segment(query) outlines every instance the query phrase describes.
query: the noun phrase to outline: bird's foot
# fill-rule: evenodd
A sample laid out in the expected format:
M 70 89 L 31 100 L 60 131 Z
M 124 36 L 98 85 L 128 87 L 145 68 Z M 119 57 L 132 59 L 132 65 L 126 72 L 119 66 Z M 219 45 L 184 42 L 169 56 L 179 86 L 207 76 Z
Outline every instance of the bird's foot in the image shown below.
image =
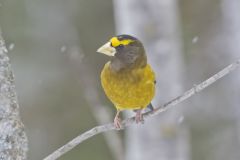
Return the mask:
M 141 112 L 143 110 L 140 109 L 138 110 L 137 110 L 135 118 L 136 123 L 139 124 L 137 123 L 142 123 L 143 125 L 144 121 L 143 116 Z
M 116 129 L 120 129 L 121 127 L 121 118 L 119 116 L 115 116 L 114 121 L 114 125 Z

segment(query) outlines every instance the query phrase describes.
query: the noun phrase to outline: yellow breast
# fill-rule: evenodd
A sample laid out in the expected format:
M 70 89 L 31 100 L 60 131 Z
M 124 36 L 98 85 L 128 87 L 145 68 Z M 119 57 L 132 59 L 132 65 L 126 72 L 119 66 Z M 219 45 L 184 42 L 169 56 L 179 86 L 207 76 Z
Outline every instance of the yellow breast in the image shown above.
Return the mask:
M 147 107 L 147 106 L 151 101 L 154 96 L 155 92 L 155 75 L 153 71 L 150 66 L 151 65 L 146 65 L 146 68 L 128 70 L 119 72 L 113 72 L 110 68 L 110 62 L 109 62 L 107 63 L 106 63 L 102 71 L 101 76 L 101 80 L 102 86 L 107 96 L 112 102 L 116 107 L 116 108 L 120 110 L 129 109 L 139 109 Z

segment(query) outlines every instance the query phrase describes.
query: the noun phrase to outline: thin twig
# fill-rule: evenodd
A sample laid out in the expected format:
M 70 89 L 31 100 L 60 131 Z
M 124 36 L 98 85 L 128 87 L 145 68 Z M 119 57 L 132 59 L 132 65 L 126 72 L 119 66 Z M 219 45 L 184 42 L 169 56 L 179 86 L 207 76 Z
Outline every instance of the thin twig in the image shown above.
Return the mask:
M 145 119 L 149 117 L 154 116 L 171 108 L 171 107 L 176 105 L 192 96 L 197 93 L 201 91 L 221 78 L 225 76 L 237 68 L 240 64 L 240 59 L 237 60 L 237 61 L 233 63 L 226 67 L 222 70 L 208 79 L 197 85 L 196 85 L 192 88 L 181 95 L 163 105 L 163 106 L 158 107 L 153 111 L 145 113 L 144 116 Z M 107 131 L 116 130 L 112 122 L 111 124 L 108 124 L 97 126 L 81 134 L 58 149 L 45 158 L 43 159 L 46 160 L 54 160 L 58 158 L 72 149 L 82 142 L 100 133 L 107 132 Z M 133 124 L 134 122 L 134 117 L 130 117 L 132 118 L 125 119 L 122 123 L 122 128 L 120 129 L 123 129 L 128 126 Z

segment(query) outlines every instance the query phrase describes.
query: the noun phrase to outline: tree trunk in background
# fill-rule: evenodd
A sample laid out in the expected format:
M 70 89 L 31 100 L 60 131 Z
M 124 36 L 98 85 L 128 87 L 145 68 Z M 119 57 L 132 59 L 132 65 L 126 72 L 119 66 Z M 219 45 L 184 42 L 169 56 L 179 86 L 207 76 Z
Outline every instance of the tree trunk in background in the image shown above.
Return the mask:
M 205 0 L 201 1 L 195 0 L 183 0 L 183 10 L 182 8 L 184 25 L 185 39 L 187 70 L 185 85 L 189 88 L 193 84 L 203 80 L 214 74 L 222 68 L 239 58 L 240 53 L 239 34 L 239 19 L 240 7 L 237 7 L 237 2 L 239 4 L 239 0 L 230 0 L 218 1 L 211 1 Z M 186 119 L 191 127 L 192 145 L 192 154 L 194 160 L 224 160 L 228 159 L 235 160 L 240 160 L 239 144 L 237 132 L 237 116 L 239 120 L 239 70 L 238 70 L 232 74 L 198 95 L 193 97 L 189 102 L 188 108 L 186 105 Z
M 13 73 L 12 72 L 8 56 L 7 55 L 7 50 L 5 46 L 4 41 L 2 38 L 0 32 L 0 160 L 22 160 L 26 159 L 26 153 L 28 149 L 27 138 L 24 130 L 24 126 L 21 121 L 19 115 L 19 108 L 15 89 Z
M 225 39 L 227 47 L 228 50 L 225 53 L 227 57 L 228 55 L 233 59 L 238 59 L 240 56 L 240 5 L 240 1 L 238 0 L 222 0 L 222 5 L 224 31 L 225 31 Z M 230 94 L 232 101 L 234 109 L 235 117 L 237 122 L 238 128 L 237 126 L 238 132 L 238 148 L 240 148 L 240 88 L 239 84 L 240 80 L 240 72 L 238 71 L 239 72 L 233 75 L 232 76 L 230 84 L 232 85 L 229 95 Z M 239 153 L 237 159 L 240 159 L 240 155 Z
M 115 0 L 114 4 L 116 25 L 118 34 L 130 34 L 139 38 L 143 43 L 147 52 L 148 62 L 152 65 L 157 77 L 157 89 L 155 98 L 153 102 L 153 106 L 158 106 L 180 94 L 182 91 L 182 86 L 181 77 L 182 73 L 181 44 L 179 33 L 178 6 L 176 0 L 150 0 L 146 1 L 130 0 Z M 146 121 L 144 125 L 139 125 L 128 128 L 126 132 L 126 160 L 145 160 L 149 159 L 168 160 L 186 160 L 190 158 L 189 143 L 189 138 L 188 129 L 182 124 L 180 124 L 184 117 L 181 112 L 181 108 L 177 107 L 175 109 Z

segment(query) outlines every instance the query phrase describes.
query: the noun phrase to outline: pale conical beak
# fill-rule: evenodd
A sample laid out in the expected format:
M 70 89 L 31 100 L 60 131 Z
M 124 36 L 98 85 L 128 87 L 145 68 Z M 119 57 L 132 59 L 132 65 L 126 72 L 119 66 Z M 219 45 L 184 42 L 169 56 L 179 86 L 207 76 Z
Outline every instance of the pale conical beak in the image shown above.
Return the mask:
M 100 47 L 97 51 L 97 52 L 110 56 L 114 56 L 116 52 L 116 49 L 113 47 L 112 47 L 110 42 L 107 42 L 107 43 Z

